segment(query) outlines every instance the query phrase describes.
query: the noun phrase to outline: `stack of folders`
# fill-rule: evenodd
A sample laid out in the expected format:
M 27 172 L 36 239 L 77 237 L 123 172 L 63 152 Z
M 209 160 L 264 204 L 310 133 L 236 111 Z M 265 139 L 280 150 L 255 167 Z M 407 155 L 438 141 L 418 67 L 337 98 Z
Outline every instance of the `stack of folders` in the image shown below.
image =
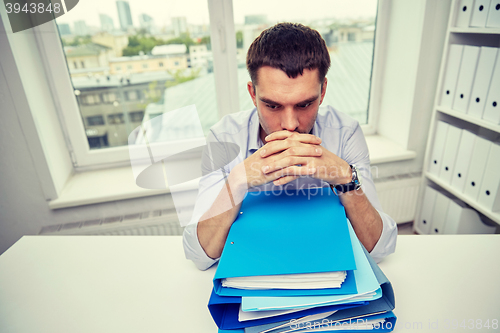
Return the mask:
M 481 47 L 475 46 L 456 44 L 451 44 L 449 50 L 448 59 L 444 76 L 440 106 L 446 108 L 465 113 L 476 118 L 481 118 L 486 121 L 496 124 L 500 124 L 500 53 L 498 48 L 485 46 Z
M 500 143 L 491 141 L 484 137 L 476 135 L 468 130 L 459 128 L 439 120 L 436 127 L 435 137 L 429 164 L 428 171 L 445 183 L 490 211 L 500 211 L 500 174 L 497 169 L 500 164 Z
M 421 233 L 428 234 L 494 234 L 496 230 L 496 226 L 490 226 L 483 223 L 478 213 L 459 200 L 455 200 L 450 198 L 445 194 L 427 185 L 425 191 L 420 219 L 418 222 L 418 228 Z
M 455 26 L 465 28 L 469 27 L 482 28 L 500 28 L 500 2 L 497 0 L 457 0 L 458 6 L 457 14 L 455 22 Z
M 209 310 L 220 332 L 306 332 L 349 331 L 391 332 L 395 326 L 396 318 L 392 311 L 395 305 L 391 284 L 358 240 L 347 218 L 343 207 L 329 187 L 304 190 L 273 192 L 249 192 L 243 202 L 240 213 L 230 230 L 214 279 L 214 287 L 208 304 Z

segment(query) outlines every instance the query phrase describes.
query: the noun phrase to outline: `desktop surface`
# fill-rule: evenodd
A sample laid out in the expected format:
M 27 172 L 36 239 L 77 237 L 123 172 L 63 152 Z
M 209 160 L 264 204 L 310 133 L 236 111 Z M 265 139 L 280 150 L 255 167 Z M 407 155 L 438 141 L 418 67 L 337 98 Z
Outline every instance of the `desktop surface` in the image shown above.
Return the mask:
M 25 236 L 0 256 L 0 333 L 45 332 L 121 332 L 190 332 L 201 333 L 218 331 L 210 315 L 207 306 L 216 266 L 202 272 L 183 256 L 182 236 Z M 398 237 L 396 252 L 388 257 L 379 265 L 393 285 L 396 301 L 395 313 L 398 318 L 395 332 L 416 331 L 421 332 L 472 331 L 481 327 L 483 331 L 498 332 L 500 316 L 500 235 L 405 235 Z

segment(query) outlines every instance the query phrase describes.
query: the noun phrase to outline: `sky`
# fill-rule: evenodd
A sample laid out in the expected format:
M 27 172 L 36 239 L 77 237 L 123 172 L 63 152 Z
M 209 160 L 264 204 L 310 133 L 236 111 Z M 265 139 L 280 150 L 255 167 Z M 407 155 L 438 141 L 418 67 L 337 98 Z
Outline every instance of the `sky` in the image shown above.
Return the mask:
M 329 18 L 369 18 L 375 16 L 377 0 L 311 0 L 305 1 L 290 0 L 286 1 L 282 0 L 233 0 L 233 12 L 236 24 L 243 24 L 245 15 L 267 15 L 268 21 L 293 21 Z M 129 0 L 134 26 L 139 26 L 138 15 L 144 13 L 152 17 L 158 27 L 171 24 L 171 17 L 186 16 L 188 24 L 209 24 L 209 18 L 207 0 Z M 116 0 L 80 0 L 75 8 L 58 19 L 57 23 L 69 23 L 72 28 L 74 21 L 83 20 L 90 26 L 100 26 L 99 13 L 108 15 L 114 20 L 115 29 L 119 27 Z

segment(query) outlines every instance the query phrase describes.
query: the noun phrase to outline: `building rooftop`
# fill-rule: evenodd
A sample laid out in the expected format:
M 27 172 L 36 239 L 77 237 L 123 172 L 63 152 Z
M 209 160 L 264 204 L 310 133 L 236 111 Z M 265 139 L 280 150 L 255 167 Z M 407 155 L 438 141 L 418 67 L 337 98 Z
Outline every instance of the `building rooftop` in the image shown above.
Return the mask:
M 65 46 L 64 49 L 67 58 L 82 56 L 85 56 L 98 55 L 102 52 L 104 52 L 113 49 L 110 47 L 106 46 L 95 43 L 86 43 L 88 44 L 84 44 L 76 46 Z
M 73 85 L 74 89 L 82 89 L 87 90 L 104 88 L 117 87 L 121 85 L 131 85 L 148 83 L 154 81 L 160 81 L 173 80 L 173 77 L 165 71 L 155 71 L 157 72 L 136 73 L 125 75 L 104 75 L 100 76 L 96 75 L 89 77 L 76 77 L 72 78 Z

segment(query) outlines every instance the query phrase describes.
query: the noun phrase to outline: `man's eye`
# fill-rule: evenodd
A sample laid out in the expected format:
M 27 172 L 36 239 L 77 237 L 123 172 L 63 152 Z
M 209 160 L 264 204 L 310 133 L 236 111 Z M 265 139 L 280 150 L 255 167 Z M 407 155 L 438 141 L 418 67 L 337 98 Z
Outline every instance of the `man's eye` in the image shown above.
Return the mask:
M 297 106 L 300 108 L 305 108 L 309 107 L 312 103 L 311 101 L 310 103 L 299 105 Z
M 267 104 L 266 107 L 270 108 L 268 109 L 273 109 L 273 110 L 278 108 L 278 106 L 274 105 Z

